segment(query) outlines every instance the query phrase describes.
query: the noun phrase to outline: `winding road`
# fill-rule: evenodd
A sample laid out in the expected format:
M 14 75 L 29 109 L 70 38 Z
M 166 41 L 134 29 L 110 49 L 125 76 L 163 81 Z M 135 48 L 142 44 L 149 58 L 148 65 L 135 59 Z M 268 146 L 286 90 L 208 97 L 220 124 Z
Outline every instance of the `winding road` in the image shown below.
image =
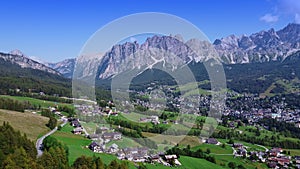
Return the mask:
M 55 128 L 46 134 L 41 137 L 36 141 L 37 157 L 40 157 L 43 153 L 42 149 L 41 151 L 43 140 L 48 136 L 49 136 L 57 131 L 58 127 L 55 127 Z M 61 121 L 63 121 L 63 124 L 61 124 L 61 128 L 62 127 L 68 123 L 68 120 L 64 118 L 62 118 Z

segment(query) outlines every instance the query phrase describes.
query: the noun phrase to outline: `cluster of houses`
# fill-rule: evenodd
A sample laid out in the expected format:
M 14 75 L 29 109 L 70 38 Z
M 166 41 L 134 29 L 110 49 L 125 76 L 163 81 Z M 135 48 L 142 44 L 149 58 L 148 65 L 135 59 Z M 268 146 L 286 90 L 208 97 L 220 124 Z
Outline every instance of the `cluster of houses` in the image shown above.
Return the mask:
M 256 124 L 260 119 L 265 118 L 270 118 L 275 119 L 279 121 L 283 121 L 289 123 L 293 123 L 298 127 L 300 128 L 300 109 L 290 109 L 284 101 L 284 97 L 282 100 L 278 99 L 275 99 L 267 98 L 271 100 L 267 101 L 272 104 L 271 105 L 262 107 L 259 101 L 259 97 L 254 95 L 246 95 L 240 100 L 235 102 L 235 104 L 240 104 L 237 106 L 242 107 L 249 107 L 249 110 L 239 110 L 233 109 L 229 107 L 226 108 L 223 113 L 224 116 L 232 116 L 240 118 L 246 118 L 251 126 L 251 124 Z
M 235 153 L 233 153 L 235 157 L 248 157 L 247 151 L 247 147 L 240 143 L 233 143 L 232 145 L 234 152 Z
M 73 119 L 69 119 L 71 126 L 72 126 L 75 128 L 72 130 L 73 134 L 79 135 L 83 134 L 83 130 L 84 132 L 83 128 L 80 123 L 78 119 L 74 118 Z
M 166 166 L 176 165 L 180 165 L 182 164 L 178 161 L 178 157 L 175 155 L 166 155 L 162 153 L 158 154 L 152 154 L 149 152 L 149 148 L 145 147 L 136 147 L 118 148 L 120 147 L 116 144 L 114 142 L 111 146 L 107 147 L 105 143 L 109 142 L 105 141 L 101 144 L 97 143 L 94 138 L 93 141 L 94 140 L 88 147 L 90 150 L 96 153 L 105 153 L 112 154 L 116 155 L 118 159 L 123 160 L 127 160 L 135 162 L 159 163 L 160 163 Z M 112 140 L 118 140 L 122 139 L 121 134 L 116 132 L 111 132 L 113 133 L 105 133 L 102 135 L 102 139 L 107 140 L 105 139 Z M 93 138 L 92 136 L 89 136 L 89 138 Z
M 86 104 L 81 104 L 79 105 L 75 105 L 76 110 L 80 112 L 85 115 L 90 116 L 97 115 L 108 116 L 112 115 L 116 116 L 118 115 L 118 111 L 117 113 L 116 108 L 111 106 L 101 107 L 95 104 L 85 105 Z M 113 103 L 111 102 L 107 103 L 110 105 L 113 105 Z
M 117 144 L 113 144 L 107 148 L 106 148 L 104 144 L 100 145 L 94 141 L 87 147 L 92 151 L 98 153 L 105 153 L 112 154 L 116 155 L 118 159 L 123 160 L 127 160 L 135 162 L 159 163 L 160 163 L 166 166 L 171 166 L 171 164 L 180 165 L 181 165 L 176 155 L 166 155 L 162 153 L 158 154 L 150 154 L 149 152 L 149 148 L 145 147 L 132 147 L 124 148 L 120 149 Z
M 251 151 L 247 152 L 247 147 L 240 143 L 234 143 L 233 145 L 234 151 L 234 155 L 237 156 L 241 156 L 251 159 L 249 160 L 265 163 L 267 164 L 269 168 L 281 169 L 282 168 L 289 168 L 293 163 L 295 166 L 295 167 L 300 169 L 300 156 L 294 156 L 294 157 L 283 154 L 283 149 L 281 148 L 273 148 L 264 152 L 262 151 Z M 293 162 L 294 160 L 294 164 Z
M 247 151 L 248 147 L 243 145 L 242 143 L 233 143 L 232 146 L 233 151 L 233 155 L 236 157 L 241 157 L 250 159 L 250 160 L 267 164 L 269 168 L 279 169 L 284 168 L 289 168 L 292 164 L 295 168 L 300 169 L 300 155 L 292 157 L 285 154 L 282 148 L 273 148 L 269 150 L 267 148 L 266 151 Z M 207 144 L 220 145 L 220 143 L 217 139 L 213 138 L 209 138 L 205 140 L 202 141 Z

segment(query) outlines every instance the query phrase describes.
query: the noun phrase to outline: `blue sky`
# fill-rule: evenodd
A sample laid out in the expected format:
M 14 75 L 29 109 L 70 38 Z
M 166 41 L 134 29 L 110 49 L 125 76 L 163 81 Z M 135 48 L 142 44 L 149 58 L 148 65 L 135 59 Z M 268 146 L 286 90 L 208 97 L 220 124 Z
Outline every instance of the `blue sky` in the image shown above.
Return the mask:
M 189 21 L 202 30 L 212 42 L 217 38 L 224 37 L 233 34 L 239 35 L 244 34 L 250 34 L 262 30 L 273 28 L 277 30 L 293 22 L 300 22 L 300 0 L 216 0 L 137 0 L 107 1 L 58 0 L 24 1 L 6 0 L 1 2 L 0 19 L 1 23 L 0 30 L 0 51 L 4 52 L 8 52 L 14 49 L 18 49 L 22 51 L 27 55 L 37 57 L 49 62 L 54 62 L 69 58 L 75 58 L 84 44 L 93 33 L 106 24 L 120 17 L 140 12 L 161 12 L 176 15 Z

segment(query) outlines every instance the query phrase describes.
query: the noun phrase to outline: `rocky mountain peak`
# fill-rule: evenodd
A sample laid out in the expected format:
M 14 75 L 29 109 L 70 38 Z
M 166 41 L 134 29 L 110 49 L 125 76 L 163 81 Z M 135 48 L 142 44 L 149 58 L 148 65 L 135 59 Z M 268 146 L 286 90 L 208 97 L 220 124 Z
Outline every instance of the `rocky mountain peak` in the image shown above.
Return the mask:
M 26 57 L 26 56 L 23 52 L 18 49 L 15 49 L 11 51 L 10 50 L 9 54 L 14 55 Z

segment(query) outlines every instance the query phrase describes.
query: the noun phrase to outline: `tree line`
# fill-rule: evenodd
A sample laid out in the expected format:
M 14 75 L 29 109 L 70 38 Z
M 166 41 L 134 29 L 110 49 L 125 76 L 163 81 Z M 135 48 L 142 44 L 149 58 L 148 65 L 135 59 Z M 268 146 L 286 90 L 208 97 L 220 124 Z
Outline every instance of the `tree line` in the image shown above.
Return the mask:
M 0 109 L 12 110 L 15 111 L 24 112 L 26 108 L 27 109 L 32 108 L 33 106 L 30 102 L 26 101 L 23 102 L 8 98 L 0 97 Z

